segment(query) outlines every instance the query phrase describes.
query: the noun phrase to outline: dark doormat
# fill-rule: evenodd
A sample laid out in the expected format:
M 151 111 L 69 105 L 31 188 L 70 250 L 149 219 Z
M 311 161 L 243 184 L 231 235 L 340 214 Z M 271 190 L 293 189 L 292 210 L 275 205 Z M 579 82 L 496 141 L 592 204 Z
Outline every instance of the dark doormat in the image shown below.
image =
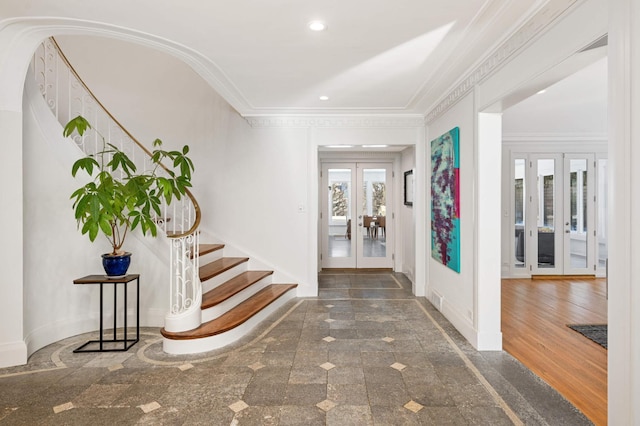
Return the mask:
M 583 335 L 608 350 L 607 341 L 607 324 L 593 325 L 574 325 L 568 324 L 567 326 L 577 332 Z

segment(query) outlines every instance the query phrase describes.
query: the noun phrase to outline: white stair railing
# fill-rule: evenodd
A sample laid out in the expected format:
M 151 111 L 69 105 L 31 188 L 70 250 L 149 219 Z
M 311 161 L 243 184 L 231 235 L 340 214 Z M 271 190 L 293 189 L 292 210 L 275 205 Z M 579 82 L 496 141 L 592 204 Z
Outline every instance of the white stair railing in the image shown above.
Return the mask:
M 97 133 L 104 135 L 107 140 L 127 154 L 141 171 L 151 169 L 154 165 L 151 159 L 151 152 L 136 140 L 111 114 L 92 93 L 75 71 L 52 37 L 43 42 L 35 52 L 31 65 L 37 84 L 47 104 L 63 127 L 72 118 L 82 114 L 98 132 L 87 132 L 81 137 L 77 135 L 72 139 L 85 154 L 92 154 L 100 150 L 101 142 Z M 200 306 L 202 294 L 198 271 L 199 265 L 198 255 L 199 237 L 198 229 L 201 215 L 199 205 L 191 192 L 187 190 L 187 196 L 161 207 L 162 216 L 156 218 L 159 234 L 170 239 L 170 305 L 165 327 L 169 331 L 181 331 L 193 328 L 200 324 Z

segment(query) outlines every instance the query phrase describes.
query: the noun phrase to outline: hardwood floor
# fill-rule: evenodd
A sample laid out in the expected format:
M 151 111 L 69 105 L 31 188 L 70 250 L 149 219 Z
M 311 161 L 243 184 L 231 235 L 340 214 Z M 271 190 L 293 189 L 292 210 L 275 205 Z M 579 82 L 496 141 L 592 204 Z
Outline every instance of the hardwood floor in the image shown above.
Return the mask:
M 504 350 L 519 360 L 559 392 L 597 425 L 607 425 L 607 350 L 569 328 L 566 324 L 607 324 L 606 284 L 604 279 L 573 279 L 548 280 L 508 279 L 502 280 L 502 326 Z

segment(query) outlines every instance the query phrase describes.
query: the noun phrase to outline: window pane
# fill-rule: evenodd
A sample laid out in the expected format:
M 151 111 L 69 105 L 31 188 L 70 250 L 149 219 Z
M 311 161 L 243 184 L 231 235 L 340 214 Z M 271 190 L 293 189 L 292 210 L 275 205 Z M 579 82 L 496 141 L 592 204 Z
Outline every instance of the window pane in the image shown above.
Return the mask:
M 555 160 L 551 159 L 540 159 L 537 163 L 538 191 L 538 216 L 537 220 L 538 240 L 538 267 L 543 268 L 550 268 L 555 267 L 555 225 L 554 221 L 555 215 Z
M 386 257 L 386 169 L 362 169 L 363 177 L 363 198 L 362 202 L 363 220 L 363 257 Z
M 514 159 L 514 166 L 515 175 L 514 186 L 514 215 L 515 237 L 515 255 L 514 266 L 517 268 L 524 268 L 525 266 L 525 223 L 525 200 L 526 196 L 525 173 L 525 165 L 526 163 L 524 159 Z
M 588 255 L 588 232 L 586 219 L 587 219 L 587 161 L 586 159 L 571 159 L 570 162 L 570 216 L 569 241 L 569 247 L 570 263 L 572 268 L 587 268 Z
M 608 198 L 607 188 L 608 184 L 607 167 L 607 159 L 599 159 L 598 164 L 597 204 L 597 213 L 598 223 L 597 227 L 598 242 L 598 266 L 601 268 L 605 268 L 608 255 L 608 245 L 607 241 L 608 237 L 607 230 Z
M 351 198 L 351 169 L 328 169 L 328 176 L 329 189 L 328 194 L 328 240 L 328 253 L 329 257 L 351 257 L 352 250 L 351 235 L 352 227 L 350 214 Z

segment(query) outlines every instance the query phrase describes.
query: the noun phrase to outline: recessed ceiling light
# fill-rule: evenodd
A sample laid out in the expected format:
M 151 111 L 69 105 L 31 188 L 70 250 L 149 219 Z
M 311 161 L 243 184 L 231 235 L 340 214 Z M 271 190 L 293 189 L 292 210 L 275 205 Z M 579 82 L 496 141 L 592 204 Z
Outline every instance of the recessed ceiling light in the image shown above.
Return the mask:
M 326 30 L 327 26 L 324 22 L 317 20 L 313 21 L 312 21 L 308 24 L 308 28 L 313 31 L 317 31 L 317 32 Z
M 546 91 L 546 89 L 545 89 L 538 91 L 537 94 L 544 94 Z
M 325 95 L 323 95 L 318 98 L 322 101 L 326 101 L 329 100 L 329 97 Z
M 378 144 L 376 145 L 362 145 L 363 148 L 385 148 L 389 146 L 387 145 L 382 145 Z

